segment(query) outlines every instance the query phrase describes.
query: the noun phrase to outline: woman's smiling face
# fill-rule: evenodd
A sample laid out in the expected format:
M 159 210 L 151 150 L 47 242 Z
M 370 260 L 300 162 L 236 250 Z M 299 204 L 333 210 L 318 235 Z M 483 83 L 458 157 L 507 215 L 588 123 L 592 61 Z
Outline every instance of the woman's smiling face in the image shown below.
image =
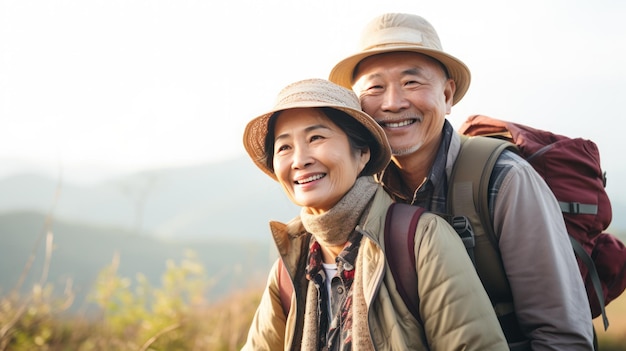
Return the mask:
M 278 180 L 291 201 L 300 206 L 308 208 L 311 213 L 324 213 L 333 207 L 353 186 L 358 176 L 369 160 L 370 155 L 369 151 L 357 150 L 352 149 L 346 133 L 328 118 L 321 110 L 313 108 L 298 108 L 283 111 L 278 115 L 274 128 L 274 144 L 273 167 Z

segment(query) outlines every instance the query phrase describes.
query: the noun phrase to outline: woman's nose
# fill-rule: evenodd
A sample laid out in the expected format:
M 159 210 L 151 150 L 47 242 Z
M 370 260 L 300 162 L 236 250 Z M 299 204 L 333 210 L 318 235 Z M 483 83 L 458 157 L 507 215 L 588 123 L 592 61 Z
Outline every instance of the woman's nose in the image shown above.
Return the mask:
M 305 168 L 314 162 L 313 158 L 307 147 L 294 147 L 294 151 L 293 155 L 292 166 L 293 169 L 301 169 Z

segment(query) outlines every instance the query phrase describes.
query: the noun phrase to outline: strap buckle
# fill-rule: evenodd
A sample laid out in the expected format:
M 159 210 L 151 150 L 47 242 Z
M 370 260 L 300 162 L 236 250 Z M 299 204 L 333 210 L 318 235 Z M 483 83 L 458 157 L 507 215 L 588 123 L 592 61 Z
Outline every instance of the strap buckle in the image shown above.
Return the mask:
M 474 253 L 473 249 L 475 246 L 475 234 L 472 228 L 471 224 L 469 220 L 466 216 L 456 216 L 452 218 L 452 226 L 460 237 L 473 263 L 475 264 Z

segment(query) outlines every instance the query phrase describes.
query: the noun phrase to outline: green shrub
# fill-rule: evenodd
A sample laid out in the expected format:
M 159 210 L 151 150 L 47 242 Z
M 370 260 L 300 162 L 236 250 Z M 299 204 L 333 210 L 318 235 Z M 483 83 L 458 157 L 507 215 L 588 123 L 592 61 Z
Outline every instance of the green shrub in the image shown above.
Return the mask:
M 49 345 L 56 342 L 60 325 L 55 316 L 67 310 L 73 302 L 74 296 L 69 288 L 59 297 L 54 295 L 53 285 L 34 284 L 30 292 L 21 296 L 17 291 L 13 291 L 0 298 L 0 350 L 47 350 Z
M 30 293 L 20 298 L 16 292 L 0 298 L 0 351 L 7 350 L 85 351 L 100 350 L 211 350 L 222 351 L 239 350 L 244 343 L 247 331 L 260 297 L 260 288 L 256 287 L 231 294 L 227 300 L 211 303 L 204 298 L 215 282 L 208 277 L 204 268 L 193 253 L 189 251 L 179 263 L 168 261 L 159 287 L 152 286 L 141 273 L 133 280 L 118 275 L 119 258 L 114 258 L 113 262 L 99 273 L 93 289 L 88 298 L 97 308 L 97 317 L 68 316 L 64 314 L 73 302 L 73 294 L 69 285 L 59 297 L 55 297 L 53 285 L 35 285 Z

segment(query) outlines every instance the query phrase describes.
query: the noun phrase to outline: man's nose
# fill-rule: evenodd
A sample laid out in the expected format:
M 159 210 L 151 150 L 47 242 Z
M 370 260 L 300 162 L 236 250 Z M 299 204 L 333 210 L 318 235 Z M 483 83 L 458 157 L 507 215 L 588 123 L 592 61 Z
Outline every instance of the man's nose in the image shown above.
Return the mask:
M 381 109 L 385 111 L 395 112 L 403 109 L 408 108 L 409 104 L 404 92 L 402 88 L 396 85 L 388 86 L 383 95 L 383 99 Z

